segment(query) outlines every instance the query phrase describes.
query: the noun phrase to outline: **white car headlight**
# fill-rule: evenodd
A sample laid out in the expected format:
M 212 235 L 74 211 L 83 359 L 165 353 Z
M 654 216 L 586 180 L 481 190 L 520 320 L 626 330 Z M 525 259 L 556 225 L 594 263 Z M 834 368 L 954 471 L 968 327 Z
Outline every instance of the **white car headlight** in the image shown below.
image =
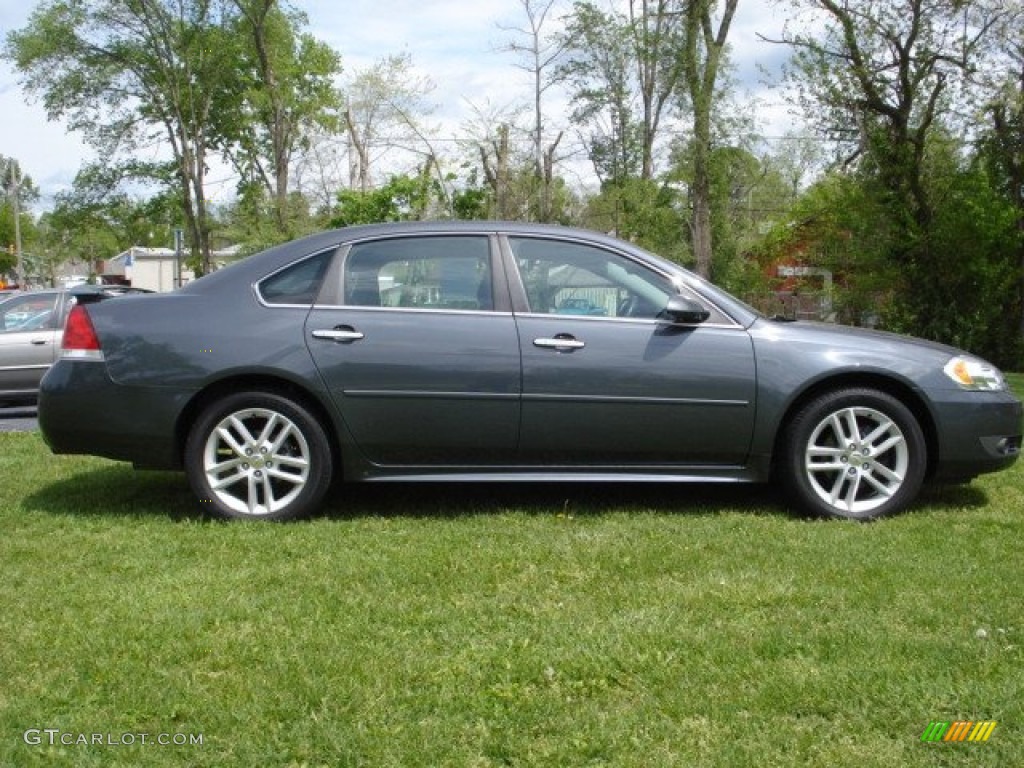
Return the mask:
M 946 375 L 964 389 L 975 391 L 1002 391 L 1006 389 L 1006 382 L 1001 372 L 993 366 L 980 360 L 959 356 L 951 359 L 946 365 L 943 370 Z

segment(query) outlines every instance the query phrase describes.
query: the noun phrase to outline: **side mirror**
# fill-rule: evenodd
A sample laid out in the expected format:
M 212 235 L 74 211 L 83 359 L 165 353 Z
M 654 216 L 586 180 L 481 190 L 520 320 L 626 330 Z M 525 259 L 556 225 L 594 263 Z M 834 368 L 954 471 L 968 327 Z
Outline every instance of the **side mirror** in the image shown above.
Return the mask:
M 662 315 L 673 323 L 685 325 L 698 325 L 709 319 L 711 312 L 696 302 L 677 295 L 669 298 L 668 302 Z

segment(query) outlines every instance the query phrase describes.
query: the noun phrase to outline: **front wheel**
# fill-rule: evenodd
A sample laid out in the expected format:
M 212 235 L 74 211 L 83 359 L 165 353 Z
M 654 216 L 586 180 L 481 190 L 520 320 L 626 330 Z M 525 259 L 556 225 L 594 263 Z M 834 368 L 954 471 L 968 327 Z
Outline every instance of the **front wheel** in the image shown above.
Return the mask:
M 783 434 L 781 464 L 782 480 L 797 506 L 812 514 L 829 517 L 866 520 L 894 513 L 902 509 L 915 498 L 923 481 L 927 464 L 926 442 L 918 421 L 903 403 L 889 394 L 871 389 L 844 389 L 821 395 L 803 407 L 792 420 Z
M 193 491 L 210 511 L 222 517 L 240 519 L 288 520 L 311 513 L 320 505 L 331 483 L 333 465 L 330 444 L 321 425 L 303 406 L 283 396 L 267 392 L 241 392 L 219 399 L 203 411 L 190 432 L 185 447 L 185 468 Z

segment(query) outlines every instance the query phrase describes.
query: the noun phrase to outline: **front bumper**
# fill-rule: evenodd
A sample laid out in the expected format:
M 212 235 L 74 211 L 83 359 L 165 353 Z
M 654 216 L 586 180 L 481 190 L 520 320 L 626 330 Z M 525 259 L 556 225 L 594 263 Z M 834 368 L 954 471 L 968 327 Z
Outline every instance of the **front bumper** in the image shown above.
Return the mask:
M 1020 456 L 1024 410 L 1021 401 L 1008 392 L 957 392 L 943 392 L 937 397 L 932 392 L 932 403 L 936 420 L 938 449 L 934 472 L 937 480 L 967 480 L 980 474 L 1002 470 L 1012 465 Z
M 178 418 L 193 393 L 172 388 L 123 386 L 111 380 L 103 362 L 61 360 L 51 367 L 41 382 L 38 406 L 38 421 L 45 442 L 55 454 L 84 454 L 131 462 L 135 466 L 156 469 L 180 469 L 181 458 L 175 430 Z

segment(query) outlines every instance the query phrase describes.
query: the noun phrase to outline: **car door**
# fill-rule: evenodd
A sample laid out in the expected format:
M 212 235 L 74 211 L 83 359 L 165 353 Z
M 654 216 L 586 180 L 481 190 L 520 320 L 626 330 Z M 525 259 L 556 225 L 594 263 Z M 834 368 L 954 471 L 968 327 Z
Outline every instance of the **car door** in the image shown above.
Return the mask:
M 422 235 L 368 240 L 352 245 L 344 255 L 336 286 L 329 285 L 308 317 L 305 330 L 308 347 L 353 438 L 363 455 L 374 464 L 396 466 L 471 466 L 503 464 L 513 460 L 519 435 L 520 357 L 518 338 L 503 272 L 496 270 L 492 237 L 481 235 Z
M 670 323 L 662 316 L 669 298 L 683 289 L 666 276 L 623 254 L 589 244 L 551 238 L 509 237 L 508 262 L 514 273 L 513 294 L 521 290 L 516 307 L 523 362 L 523 396 L 520 457 L 523 462 L 547 465 L 645 466 L 678 465 L 736 465 L 744 463 L 750 445 L 755 409 L 755 374 L 752 344 L 746 331 L 705 301 L 711 317 L 702 325 L 684 327 Z
M 46 291 L 19 295 L 0 303 L 0 392 L 29 393 L 38 390 L 40 380 L 55 359 L 61 331 L 60 316 L 60 292 Z

